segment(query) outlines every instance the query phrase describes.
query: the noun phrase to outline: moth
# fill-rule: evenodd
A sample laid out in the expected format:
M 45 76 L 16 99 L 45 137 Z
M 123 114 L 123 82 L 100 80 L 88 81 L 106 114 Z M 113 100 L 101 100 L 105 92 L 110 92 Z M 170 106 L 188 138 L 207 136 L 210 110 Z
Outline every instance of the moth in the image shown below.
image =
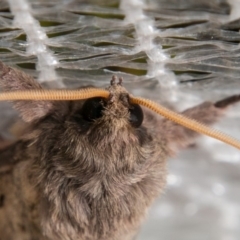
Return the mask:
M 0 61 L 0 86 L 4 92 L 0 94 L 0 100 L 11 100 L 18 111 L 23 121 L 27 122 L 27 127 L 21 137 L 13 143 L 7 143 L 4 139 L 0 139 L 0 240 L 131 240 L 136 239 L 137 233 L 151 204 L 161 193 L 166 183 L 166 160 L 174 154 L 191 144 L 200 133 L 205 133 L 240 148 L 240 144 L 237 140 L 208 128 L 204 125 L 211 125 L 224 115 L 229 106 L 240 100 L 240 96 L 232 96 L 215 103 L 207 102 L 186 110 L 180 114 L 172 112 L 148 100 L 132 96 L 122 85 L 122 79 L 113 78 L 109 87 L 105 90 L 94 88 L 85 88 L 77 90 L 45 90 L 30 76 L 19 70 L 7 66 Z M 162 114 L 165 118 L 160 118 L 155 112 Z

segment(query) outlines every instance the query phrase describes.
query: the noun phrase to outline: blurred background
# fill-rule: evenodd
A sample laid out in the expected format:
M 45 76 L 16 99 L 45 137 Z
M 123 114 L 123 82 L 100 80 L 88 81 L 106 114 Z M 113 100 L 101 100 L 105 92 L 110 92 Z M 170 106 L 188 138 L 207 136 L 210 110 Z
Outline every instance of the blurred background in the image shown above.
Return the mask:
M 91 84 L 101 87 L 106 87 L 113 74 L 123 77 L 125 87 L 134 94 L 154 100 L 178 112 L 207 100 L 215 101 L 230 95 L 240 93 L 240 32 L 240 0 L 234 0 L 121 0 L 0 0 L 0 60 L 7 64 L 20 69 L 30 74 L 47 87 L 56 88 L 72 88 Z M 183 152 L 173 159 L 169 159 L 168 166 L 169 173 L 167 187 L 151 209 L 148 217 L 139 235 L 140 240 L 236 240 L 240 238 L 240 151 L 208 137 L 200 137 L 196 144 Z M 229 110 L 227 116 L 214 127 L 240 139 L 240 103 Z M 0 131 L 3 136 L 10 137 L 9 129 L 17 118 L 9 103 L 0 103 Z

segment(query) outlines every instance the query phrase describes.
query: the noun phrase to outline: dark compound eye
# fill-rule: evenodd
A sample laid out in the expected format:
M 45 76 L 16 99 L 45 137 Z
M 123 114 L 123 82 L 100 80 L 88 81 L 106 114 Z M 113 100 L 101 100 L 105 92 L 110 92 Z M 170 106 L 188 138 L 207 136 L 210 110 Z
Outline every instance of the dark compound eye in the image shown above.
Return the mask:
M 135 104 L 132 104 L 130 110 L 129 108 L 130 114 L 130 122 L 132 126 L 136 128 L 140 127 L 143 121 L 143 117 L 144 118 L 142 109 L 139 105 Z
M 83 104 L 82 110 L 81 112 L 84 120 L 91 122 L 98 118 L 102 117 L 103 104 L 104 102 L 103 98 L 97 97 L 95 98 L 91 98 L 85 101 L 84 106 Z

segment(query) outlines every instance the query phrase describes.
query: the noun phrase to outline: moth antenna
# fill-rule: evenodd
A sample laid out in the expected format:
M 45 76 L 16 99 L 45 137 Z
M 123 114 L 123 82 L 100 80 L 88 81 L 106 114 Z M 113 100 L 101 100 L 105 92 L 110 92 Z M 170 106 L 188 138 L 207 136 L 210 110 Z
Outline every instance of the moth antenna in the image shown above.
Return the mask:
M 178 113 L 172 111 L 150 100 L 137 97 L 130 96 L 130 102 L 134 104 L 139 104 L 148 108 L 155 112 L 172 121 L 183 126 L 199 133 L 204 134 L 211 137 L 219 140 L 239 149 L 240 149 L 240 141 L 237 140 L 230 136 L 219 131 L 209 127 L 193 119 L 187 117 Z
M 35 90 L 17 91 L 0 93 L 0 101 L 28 100 L 51 100 L 55 101 L 68 100 L 81 100 L 95 97 L 99 97 L 108 98 L 110 93 L 107 90 L 95 88 L 83 88 L 85 89 L 73 90 L 68 90 L 64 89 L 58 90 Z M 195 120 L 170 110 L 150 100 L 131 96 L 130 101 L 135 104 L 139 104 L 146 107 L 168 119 L 174 122 L 199 133 L 212 137 L 228 144 L 239 149 L 240 149 L 240 143 L 238 140 L 231 137 L 221 132 L 211 128 Z M 239 100 L 239 96 L 237 97 L 232 97 L 227 100 L 217 102 L 215 105 L 217 107 L 223 107 Z
M 83 88 L 85 89 L 73 90 L 60 89 L 58 90 L 48 90 L 44 89 L 34 90 L 18 91 L 6 92 L 0 93 L 0 101 L 5 101 L 24 100 L 75 100 L 79 100 L 91 98 L 95 97 L 99 97 L 108 98 L 109 96 L 109 91 L 103 89 L 95 88 Z

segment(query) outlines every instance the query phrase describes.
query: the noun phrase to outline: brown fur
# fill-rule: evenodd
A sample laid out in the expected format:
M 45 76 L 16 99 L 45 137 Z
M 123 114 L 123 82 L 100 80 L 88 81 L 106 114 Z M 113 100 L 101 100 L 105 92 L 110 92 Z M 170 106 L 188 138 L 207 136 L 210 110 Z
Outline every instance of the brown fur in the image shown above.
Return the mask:
M 166 120 L 159 119 L 151 112 L 144 110 L 145 120 L 139 128 L 132 127 L 129 122 L 129 110 L 128 93 L 121 85 L 114 84 L 108 88 L 112 95 L 107 103 L 102 117 L 91 123 L 84 121 L 81 115 L 81 109 L 84 101 L 48 102 L 18 102 L 14 103 L 25 121 L 30 122 L 29 127 L 24 136 L 15 143 L 0 151 L 0 240 L 40 240 L 44 239 L 55 240 L 132 240 L 141 224 L 150 205 L 163 189 L 166 181 L 166 158 L 179 149 L 192 143 L 197 134 L 185 128 Z M 19 89 L 39 88 L 40 87 L 33 79 L 19 71 L 13 70 L 2 64 L 3 73 L 1 82 L 2 88 L 8 91 Z M 207 124 L 213 124 L 222 114 L 223 110 L 216 107 L 211 103 L 205 103 L 183 112 L 187 115 Z

